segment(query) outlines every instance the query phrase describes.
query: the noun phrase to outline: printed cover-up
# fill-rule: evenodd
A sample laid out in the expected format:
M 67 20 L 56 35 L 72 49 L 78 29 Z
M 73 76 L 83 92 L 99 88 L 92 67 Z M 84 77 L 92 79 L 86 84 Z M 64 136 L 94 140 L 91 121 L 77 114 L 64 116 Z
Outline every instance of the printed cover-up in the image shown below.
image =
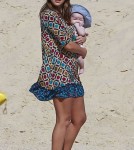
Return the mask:
M 78 72 L 78 55 L 76 54 L 65 50 L 64 47 L 67 44 L 71 41 L 74 41 L 76 38 L 74 32 L 75 31 L 74 26 L 70 25 L 69 25 L 54 11 L 48 9 L 44 11 L 41 15 L 41 33 L 42 55 L 42 60 L 43 60 L 41 69 L 39 75 L 38 81 L 31 86 L 30 90 L 39 100 L 44 101 L 50 100 L 56 98 L 56 97 L 60 98 L 79 97 L 84 95 L 84 90 L 79 77 Z

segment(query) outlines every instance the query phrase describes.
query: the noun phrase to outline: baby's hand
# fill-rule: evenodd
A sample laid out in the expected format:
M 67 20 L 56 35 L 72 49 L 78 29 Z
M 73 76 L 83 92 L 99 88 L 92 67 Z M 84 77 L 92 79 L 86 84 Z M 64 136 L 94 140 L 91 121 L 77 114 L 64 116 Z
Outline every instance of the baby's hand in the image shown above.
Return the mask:
M 80 27 L 80 23 L 79 22 L 75 22 L 74 24 L 76 28 L 79 27 Z
M 77 20 L 72 20 L 71 23 L 75 25 L 77 23 L 79 23 L 79 21 Z
M 85 41 L 86 43 L 86 37 L 81 36 L 77 36 L 76 39 L 76 43 L 81 44 L 82 45 Z

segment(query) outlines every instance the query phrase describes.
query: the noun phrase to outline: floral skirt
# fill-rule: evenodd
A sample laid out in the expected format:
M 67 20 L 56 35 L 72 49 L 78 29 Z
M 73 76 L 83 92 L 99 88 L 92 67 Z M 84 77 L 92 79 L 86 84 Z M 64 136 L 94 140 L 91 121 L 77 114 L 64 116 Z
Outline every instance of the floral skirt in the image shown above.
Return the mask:
M 31 86 L 31 87 L 29 91 L 34 94 L 37 99 L 41 101 L 47 101 L 51 100 L 55 98 L 74 98 L 84 96 L 84 90 L 82 84 L 78 84 L 74 83 L 70 84 L 66 84 L 65 86 L 59 87 L 54 88 L 56 89 L 49 90 L 43 87 L 42 88 L 38 82 L 37 82 L 35 83 Z

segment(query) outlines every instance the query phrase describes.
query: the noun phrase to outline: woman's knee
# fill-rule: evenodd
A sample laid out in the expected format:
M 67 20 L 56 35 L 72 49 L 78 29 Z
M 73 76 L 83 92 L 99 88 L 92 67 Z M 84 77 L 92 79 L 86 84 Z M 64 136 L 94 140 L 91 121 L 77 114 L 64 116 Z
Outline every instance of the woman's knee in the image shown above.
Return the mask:
M 81 126 L 86 122 L 87 118 L 86 113 L 83 114 L 79 116 L 76 117 L 78 118 L 73 119 L 72 122 L 74 125 Z
M 70 123 L 71 117 L 70 116 L 66 116 L 68 117 L 59 118 L 56 120 L 56 124 L 60 125 L 61 127 L 65 126 L 63 127 L 68 127 Z
M 84 114 L 80 116 L 79 123 L 80 124 L 82 125 L 86 122 L 87 118 L 87 117 L 85 112 Z

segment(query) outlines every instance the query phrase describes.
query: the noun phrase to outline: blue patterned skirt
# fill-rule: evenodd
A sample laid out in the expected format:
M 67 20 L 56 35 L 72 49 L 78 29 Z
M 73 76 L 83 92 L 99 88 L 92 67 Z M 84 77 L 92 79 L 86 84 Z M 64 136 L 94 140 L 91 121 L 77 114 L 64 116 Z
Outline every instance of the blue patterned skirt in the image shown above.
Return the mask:
M 41 101 L 47 101 L 51 100 L 55 98 L 74 98 L 84 96 L 84 90 L 82 84 L 78 84 L 74 83 L 70 84 L 66 84 L 65 86 L 54 88 L 56 89 L 50 90 L 49 90 L 45 88 L 40 86 L 38 82 L 34 83 L 31 87 L 29 91 L 34 94 L 37 99 Z

